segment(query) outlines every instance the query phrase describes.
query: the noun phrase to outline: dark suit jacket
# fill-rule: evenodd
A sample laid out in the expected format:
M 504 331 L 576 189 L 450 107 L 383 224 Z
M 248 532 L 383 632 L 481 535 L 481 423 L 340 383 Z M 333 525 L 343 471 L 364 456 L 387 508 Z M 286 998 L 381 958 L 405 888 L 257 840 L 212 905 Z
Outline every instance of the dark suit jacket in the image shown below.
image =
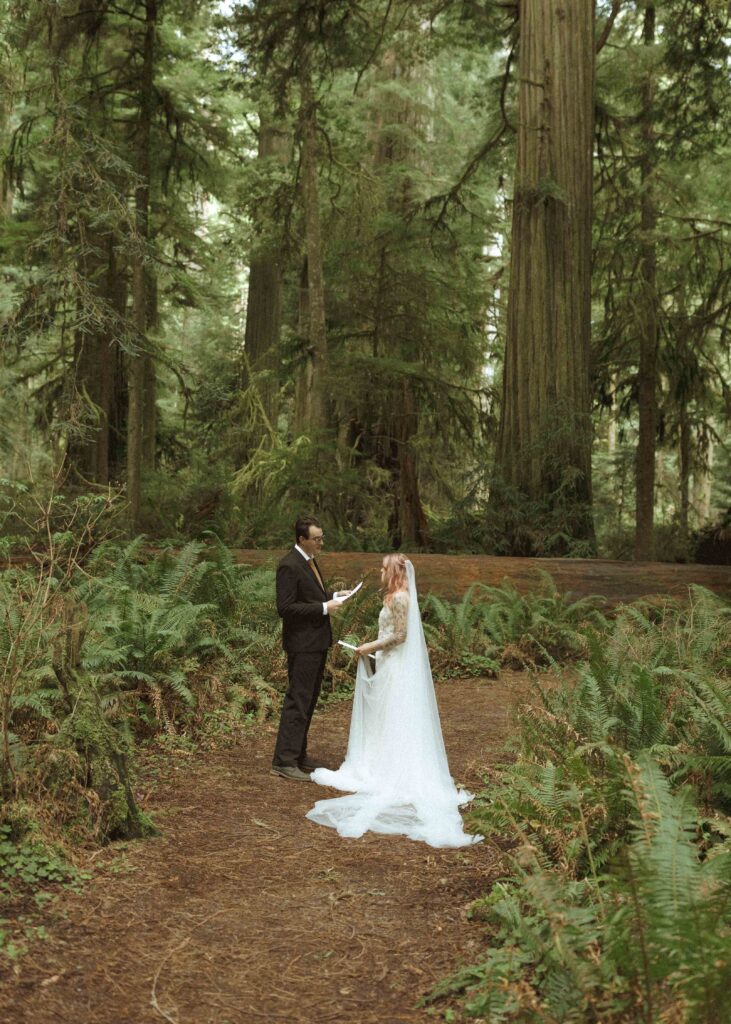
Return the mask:
M 323 602 L 331 600 L 334 593 L 322 589 L 314 574 L 298 551 L 294 548 L 278 562 L 276 578 L 276 592 L 277 610 L 283 621 L 282 644 L 287 653 L 326 651 L 333 644 L 329 615 L 323 614 Z

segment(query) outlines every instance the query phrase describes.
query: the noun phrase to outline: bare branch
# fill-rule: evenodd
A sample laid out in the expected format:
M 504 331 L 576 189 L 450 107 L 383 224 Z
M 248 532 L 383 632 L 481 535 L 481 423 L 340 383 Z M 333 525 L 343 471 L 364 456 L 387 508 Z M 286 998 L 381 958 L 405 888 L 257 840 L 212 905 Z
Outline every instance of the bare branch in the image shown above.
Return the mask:
M 358 72 L 353 90 L 353 95 L 357 95 L 358 90 L 362 77 L 376 57 L 384 38 L 386 28 L 393 4 L 393 0 L 388 0 L 386 10 L 375 46 L 362 67 Z
M 596 46 L 596 53 L 598 54 L 607 42 L 617 16 L 620 10 L 622 0 L 613 0 L 612 4 L 612 8 L 608 18 L 604 25 L 601 35 L 598 40 Z
M 500 93 L 500 100 L 501 122 L 495 131 L 472 157 L 466 166 L 455 184 L 446 192 L 428 199 L 424 204 L 424 210 L 438 203 L 442 204 L 434 224 L 435 229 L 444 225 L 448 209 L 451 203 L 459 202 L 459 194 L 467 182 L 475 173 L 488 153 L 499 145 L 507 130 L 514 131 L 514 126 L 508 121 L 505 105 L 505 98 L 510 77 L 511 67 L 515 51 L 515 43 L 509 52 L 502 79 Z

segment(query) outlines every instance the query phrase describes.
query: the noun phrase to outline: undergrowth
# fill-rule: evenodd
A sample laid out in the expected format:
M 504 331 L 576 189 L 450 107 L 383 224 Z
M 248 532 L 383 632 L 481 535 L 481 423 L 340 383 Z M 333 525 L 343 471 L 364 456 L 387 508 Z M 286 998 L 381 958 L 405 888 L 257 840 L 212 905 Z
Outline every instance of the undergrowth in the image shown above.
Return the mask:
M 480 962 L 439 986 L 431 1004 L 447 1020 L 462 1017 L 501 1022 L 713 1022 L 723 1020 L 725 990 L 730 984 L 729 850 L 731 797 L 731 667 L 729 606 L 697 587 L 687 605 L 631 604 L 609 621 L 598 599 L 569 600 L 545 574 L 537 591 L 521 596 L 512 585 L 473 587 L 454 605 L 431 595 L 422 603 L 435 676 L 495 675 L 502 666 L 537 669 L 571 663 L 571 671 L 555 686 L 536 682 L 534 696 L 520 713 L 513 763 L 492 773 L 473 813 L 473 824 L 501 853 L 504 877 L 472 909 L 488 930 L 488 949 Z M 16 566 L 0 574 L 0 785 L 4 802 L 0 816 L 0 948 L 17 957 L 34 932 L 27 908 L 84 879 L 74 864 L 78 847 L 155 833 L 156 827 L 135 800 L 140 752 L 213 746 L 238 740 L 252 724 L 276 714 L 287 678 L 274 599 L 274 569 L 237 565 L 231 552 L 213 536 L 180 549 L 150 551 L 143 540 L 78 545 L 74 529 L 58 529 L 32 566 Z M 333 621 L 336 637 L 360 640 L 373 630 L 381 598 L 372 584 Z M 322 693 L 327 701 L 349 694 L 354 673 L 350 656 L 334 646 Z
M 605 630 L 608 623 L 600 610 L 603 600 L 597 596 L 573 600 L 559 591 L 550 574 L 541 571 L 537 575 L 537 586 L 532 592 L 521 594 L 508 579 L 499 588 L 474 583 L 459 602 L 450 602 L 430 593 L 424 603 L 424 622 L 435 672 L 442 676 L 495 675 L 501 667 L 521 670 L 543 668 L 558 662 L 574 661 L 586 655 L 588 648 L 587 630 Z
M 177 550 L 150 551 L 143 537 L 130 542 L 106 541 L 90 547 L 82 558 L 62 556 L 72 537 L 57 534 L 53 557 L 39 551 L 32 565 L 16 565 L 0 573 L 0 785 L 3 800 L 0 813 L 2 904 L 22 902 L 30 891 L 65 883 L 73 877 L 75 848 L 152 834 L 158 830 L 134 799 L 141 754 L 186 750 L 236 742 L 254 725 L 277 713 L 286 682 L 286 659 L 281 647 L 281 623 L 274 604 L 274 568 L 241 566 L 215 536 Z M 372 590 L 333 620 L 336 635 L 362 636 L 376 616 L 377 594 Z M 323 700 L 333 700 L 352 692 L 352 664 L 341 648 L 333 648 L 323 689 Z M 31 870 L 30 862 L 40 865 L 46 855 L 66 876 Z
M 495 1022 L 634 1024 L 671 1021 L 706 1024 L 729 1020 L 727 993 L 731 980 L 731 607 L 705 590 L 694 588 L 687 606 L 638 604 L 623 608 L 605 633 L 587 633 L 588 658 L 555 686 L 537 684 L 519 716 L 514 763 L 492 772 L 472 814 L 472 823 L 499 852 L 503 876 L 471 910 L 487 928 L 486 951 L 481 961 L 440 984 L 429 999 L 447 1022 L 468 1019 Z

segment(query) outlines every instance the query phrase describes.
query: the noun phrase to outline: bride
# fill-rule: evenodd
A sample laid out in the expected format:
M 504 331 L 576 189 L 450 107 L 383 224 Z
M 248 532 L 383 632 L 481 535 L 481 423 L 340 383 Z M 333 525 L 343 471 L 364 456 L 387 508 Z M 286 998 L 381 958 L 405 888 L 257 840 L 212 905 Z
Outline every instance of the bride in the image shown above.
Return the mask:
M 348 746 L 345 760 L 337 772 L 318 767 L 311 775 L 313 782 L 347 792 L 351 795 L 318 801 L 307 815 L 310 820 L 336 829 L 342 837 L 359 837 L 367 831 L 403 835 L 436 847 L 461 847 L 477 842 L 483 837 L 465 834 L 458 808 L 472 800 L 472 793 L 456 788 L 449 772 L 417 597 L 413 564 L 402 555 L 392 554 L 384 557 L 381 577 L 386 596 L 379 617 L 379 639 L 356 648 L 359 657 Z M 370 656 L 375 653 L 375 669 Z

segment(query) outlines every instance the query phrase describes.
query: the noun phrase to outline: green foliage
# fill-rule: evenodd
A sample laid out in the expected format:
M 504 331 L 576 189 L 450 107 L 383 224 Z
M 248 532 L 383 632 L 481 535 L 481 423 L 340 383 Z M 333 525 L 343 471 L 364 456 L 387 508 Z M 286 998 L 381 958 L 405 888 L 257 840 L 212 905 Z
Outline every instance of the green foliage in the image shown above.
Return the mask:
M 4 710 L 0 755 L 8 806 L 18 808 L 29 794 L 49 810 L 40 839 L 63 830 L 66 842 L 154 834 L 155 826 L 136 805 L 133 793 L 139 744 L 149 742 L 195 745 L 234 741 L 251 725 L 276 713 L 286 681 L 286 663 L 281 647 L 281 623 L 274 604 L 274 569 L 237 565 L 232 552 L 213 536 L 202 542 L 151 552 L 142 536 L 126 544 L 109 541 L 95 545 L 71 573 L 63 561 L 50 562 L 48 573 L 19 567 L 0 575 L 0 655 L 7 668 L 0 689 Z M 360 601 L 347 605 L 333 623 L 336 636 L 363 637 L 373 626 L 378 598 L 367 586 Z M 323 696 L 335 700 L 352 692 L 353 668 L 349 658 L 339 647 L 332 656 Z
M 724 341 L 729 279 L 728 193 L 725 187 L 729 162 L 728 132 L 721 127 L 731 96 L 729 89 L 728 9 L 712 4 L 689 7 L 677 0 L 654 6 L 652 39 L 643 37 L 644 7 L 637 7 L 615 23 L 610 42 L 597 59 L 597 145 L 594 235 L 593 308 L 594 402 L 598 414 L 594 466 L 596 523 L 601 547 L 608 557 L 625 557 L 632 551 L 635 495 L 635 460 L 638 437 L 638 349 L 644 310 L 648 309 L 647 285 L 636 272 L 644 245 L 653 253 L 652 304 L 657 312 L 658 364 L 656 375 L 658 468 L 655 482 L 656 556 L 671 561 L 693 559 L 690 533 L 726 504 L 727 467 L 710 469 L 715 455 L 726 459 L 723 437 L 728 414 L 728 351 Z M 642 230 L 641 207 L 652 210 L 653 229 Z
M 170 548 L 150 557 L 142 537 L 126 545 L 109 542 L 96 546 L 75 574 L 48 575 L 17 568 L 0 576 L 0 655 L 6 668 L 0 690 L 4 711 L 0 753 L 5 791 L 16 801 L 26 793 L 41 794 L 72 838 L 81 839 L 91 831 L 99 840 L 155 832 L 154 826 L 135 804 L 131 786 L 136 744 L 161 734 L 193 742 L 215 736 L 237 737 L 250 721 L 260 720 L 275 711 L 286 674 L 281 649 L 279 622 L 273 602 L 274 578 L 272 569 L 251 570 L 235 563 L 230 552 L 214 538 L 208 546 L 192 542 L 177 553 Z
M 574 414 L 563 415 L 559 409 L 553 409 L 551 423 L 547 424 L 536 445 L 535 457 L 546 475 L 555 482 L 538 497 L 530 496 L 497 475 L 490 481 L 488 502 L 480 511 L 476 534 L 481 540 L 483 549 L 496 554 L 521 556 L 590 558 L 597 554 L 593 537 L 592 510 L 586 498 L 586 483 L 579 468 L 565 465 L 563 453 L 571 442 L 567 435 Z
M 677 1012 L 689 1024 L 723 1019 L 726 989 L 731 979 L 729 950 L 731 898 L 731 857 L 725 848 L 702 857 L 697 840 L 697 813 L 688 789 L 675 794 L 651 757 L 643 754 L 636 765 L 629 763 L 625 776 L 628 804 L 629 835 L 617 852 L 610 873 L 574 880 L 561 864 L 549 866 L 527 845 L 511 861 L 513 880 L 497 883 L 475 911 L 491 927 L 491 947 L 482 962 L 459 973 L 435 991 L 432 998 L 463 993 L 466 1015 L 497 1021 L 565 1022 L 658 1022 Z
M 4 806 L 0 818 L 0 915 L 4 912 L 12 916 L 0 916 L 0 955 L 14 961 L 26 953 L 28 941 L 46 938 L 44 926 L 33 923 L 33 913 L 14 913 L 15 907 L 28 907 L 31 895 L 37 908 L 41 910 L 60 888 L 77 889 L 89 876 L 88 872 L 78 870 L 67 856 L 61 844 L 47 839 L 42 826 L 33 817 L 32 808 L 20 802 Z
M 1 245 L 0 474 L 27 483 L 62 470 L 77 487 L 125 480 L 129 355 L 140 347 L 128 286 L 143 258 L 150 292 L 148 331 L 140 346 L 153 357 L 155 382 L 154 451 L 146 453 L 139 529 L 183 542 L 213 529 L 230 544 L 278 546 L 289 534 L 291 508 L 328 512 L 330 534 L 342 550 L 415 549 L 594 555 L 585 527 L 590 509 L 574 507 L 571 473 L 539 501 L 505 491 L 493 473 L 504 344 L 517 89 L 514 7 L 470 3 L 435 5 L 417 1 L 305 4 L 296 19 L 289 3 L 205 4 L 192 0 L 157 5 L 150 118 L 149 229 L 141 240 L 134 203 L 143 94 L 143 21 L 139 2 L 106 5 L 70 16 L 63 3 L 8 4 L 0 28 L 0 67 L 6 100 L 0 111 L 6 213 Z M 637 404 L 638 313 L 644 302 L 636 269 L 644 243 L 655 242 L 659 318 L 657 555 L 669 560 L 693 558 L 693 536 L 729 502 L 727 322 L 729 283 L 728 15 L 721 6 L 671 0 L 656 7 L 656 44 L 641 46 L 642 6 L 618 16 L 597 60 L 593 312 L 594 516 L 601 553 L 625 558 L 632 550 Z M 317 166 L 328 340 L 324 372 L 327 412 L 324 436 L 313 430 L 302 410 L 309 359 L 305 295 L 299 74 L 305 54 L 313 77 L 318 123 Z M 245 270 L 266 259 L 283 289 L 274 302 L 261 293 L 274 338 L 261 366 L 250 333 L 257 309 L 242 310 Z M 641 98 L 649 77 L 654 79 L 652 177 L 645 188 Z M 640 204 L 650 189 L 659 219 L 650 239 L 641 226 Z M 545 470 L 567 426 L 559 413 L 546 431 Z M 281 154 L 258 153 L 265 126 L 275 128 Z M 600 26 L 612 5 L 597 6 Z
M 38 840 L 14 842 L 12 825 L 0 822 L 0 876 L 6 880 L 17 880 L 31 887 L 47 882 L 66 882 L 78 878 L 78 872 L 67 861 L 64 857 Z
M 522 595 L 507 579 L 499 588 L 476 584 L 470 587 L 460 602 L 453 604 L 430 594 L 424 605 L 425 628 L 434 652 L 438 670 L 453 674 L 480 667 L 488 674 L 494 674 L 498 667 L 535 668 L 579 658 L 587 652 L 587 630 L 591 627 L 602 628 L 606 622 L 597 607 L 599 598 L 585 598 L 574 601 L 559 592 L 549 573 L 540 572 L 538 588 Z
M 511 839 L 503 863 L 510 880 L 498 883 L 472 910 L 490 928 L 490 948 L 483 960 L 440 985 L 431 998 L 459 997 L 466 1014 L 498 1021 L 657 1022 L 671 1018 L 694 1024 L 723 1019 L 726 989 L 731 981 L 731 830 L 729 788 L 731 677 L 728 603 L 697 587 L 688 605 L 627 605 L 604 633 L 590 635 L 588 660 L 556 683 L 536 684 L 533 698 L 519 711 L 516 762 L 493 773 L 472 814 L 475 828 L 504 847 L 505 836 Z
M 425 631 L 430 647 L 433 670 L 440 675 L 449 676 L 476 670 L 476 674 L 492 676 L 496 675 L 499 667 L 498 651 L 483 627 L 486 612 L 484 603 L 475 599 L 476 592 L 486 589 L 480 585 L 472 585 L 459 603 L 451 603 L 430 593 L 425 601 L 423 610 Z
M 273 605 L 273 574 L 271 570 L 249 570 L 235 563 L 231 554 L 216 538 L 208 548 L 200 542 L 189 543 L 178 553 L 168 550 L 151 559 L 144 558 L 142 537 L 124 549 L 100 549 L 97 564 L 109 564 L 108 574 L 92 580 L 92 592 L 87 594 L 82 583 L 80 593 L 90 612 L 88 639 L 81 657 L 86 668 L 101 673 L 128 698 L 133 694 L 138 702 L 137 712 L 149 727 L 156 723 L 173 732 L 187 721 L 193 723 L 201 696 L 194 685 L 204 662 L 225 662 L 227 677 L 239 660 L 258 665 L 250 674 L 257 687 L 270 675 L 276 676 L 281 660 L 278 621 Z

